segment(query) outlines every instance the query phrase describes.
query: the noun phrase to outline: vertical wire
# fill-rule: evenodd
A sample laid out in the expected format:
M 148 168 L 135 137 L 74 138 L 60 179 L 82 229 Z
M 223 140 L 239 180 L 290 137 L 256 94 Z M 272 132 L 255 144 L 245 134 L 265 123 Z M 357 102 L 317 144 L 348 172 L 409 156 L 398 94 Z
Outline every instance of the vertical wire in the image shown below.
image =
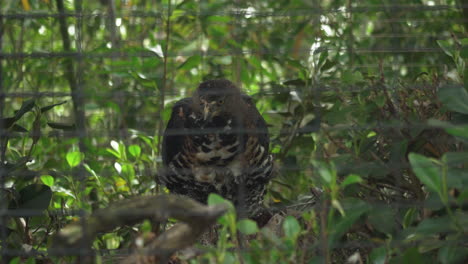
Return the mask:
M 1 245 L 0 255 L 1 259 L 5 259 L 6 255 L 7 246 L 6 237 L 7 239 L 6 228 L 6 217 L 4 213 L 8 210 L 6 205 L 7 205 L 6 193 L 3 189 L 5 188 L 5 182 L 6 172 L 4 171 L 4 167 L 5 157 L 3 151 L 3 146 L 4 142 L 3 135 L 7 131 L 4 131 L 3 122 L 2 122 L 5 99 L 5 95 L 6 91 L 4 90 L 3 81 L 3 58 L 4 57 L 0 56 L 0 152 L 2 152 L 0 155 L 0 237 Z M 3 35 L 4 31 L 3 20 L 3 16 L 0 12 L 0 52 L 3 52 Z
M 82 0 L 75 0 L 76 24 L 76 29 L 75 42 L 77 54 L 76 59 L 77 61 L 75 70 L 76 74 L 75 82 L 76 80 L 75 92 L 78 116 L 76 118 L 79 142 L 80 148 L 80 152 L 85 153 L 87 148 L 85 142 L 87 139 L 85 114 L 84 110 L 85 100 L 84 101 L 85 96 L 83 88 L 84 60 L 82 43 L 83 23 L 83 4 Z M 81 225 L 84 239 L 83 239 L 79 249 L 79 259 L 83 262 L 87 262 L 91 260 L 91 256 L 94 255 L 89 243 L 90 239 L 86 234 L 88 234 L 88 228 L 85 221 L 87 213 L 84 209 L 80 209 L 79 212 Z M 83 162 L 78 166 L 77 178 L 80 182 L 84 182 L 86 177 L 86 172 Z M 86 184 L 81 184 L 81 193 L 85 193 Z

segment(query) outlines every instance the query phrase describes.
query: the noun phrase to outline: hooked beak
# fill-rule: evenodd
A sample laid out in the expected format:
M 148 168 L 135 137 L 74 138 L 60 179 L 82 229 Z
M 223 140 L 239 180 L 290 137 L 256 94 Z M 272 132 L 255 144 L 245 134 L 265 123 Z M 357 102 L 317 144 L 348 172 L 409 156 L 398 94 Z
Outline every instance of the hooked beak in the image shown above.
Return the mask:
M 203 120 L 206 121 L 211 119 L 211 116 L 210 105 L 207 103 L 204 104 L 203 115 Z

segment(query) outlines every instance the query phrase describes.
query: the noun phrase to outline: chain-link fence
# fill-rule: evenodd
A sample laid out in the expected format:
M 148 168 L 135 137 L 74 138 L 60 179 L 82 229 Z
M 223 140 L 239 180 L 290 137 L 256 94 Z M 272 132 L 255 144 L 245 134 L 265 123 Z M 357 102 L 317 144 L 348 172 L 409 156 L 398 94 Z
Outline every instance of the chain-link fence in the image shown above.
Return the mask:
M 468 96 L 464 87 L 468 16 L 465 1 L 352 1 L 348 0 L 255 2 L 247 1 L 80 1 L 5 1 L 0 7 L 0 176 L 0 233 L 2 262 L 7 263 L 34 258 L 38 262 L 99 261 L 121 256 L 123 263 L 143 261 L 131 258 L 136 251 L 145 256 L 174 252 L 165 247 L 171 234 L 189 246 L 225 211 L 225 206 L 202 207 L 189 201 L 163 196 L 168 190 L 156 180 L 158 174 L 167 169 L 161 158 L 164 132 L 176 101 L 191 96 L 202 81 L 216 79 L 229 79 L 253 98 L 249 107 L 256 107 L 265 120 L 269 131 L 269 149 L 275 164 L 274 178 L 269 182 L 264 202 L 269 213 L 268 231 L 259 231 L 252 222 L 226 217 L 202 239 L 212 249 L 190 251 L 170 260 L 244 263 L 299 262 L 370 263 L 405 262 L 412 258 L 437 260 L 443 263 L 462 263 L 466 258 L 466 188 L 465 149 Z M 242 136 L 263 133 L 257 126 L 238 131 Z M 203 130 L 180 129 L 180 134 L 189 138 Z M 177 228 L 162 236 L 162 222 Z M 73 245 L 52 252 L 52 244 Z M 173 218 L 189 224 L 175 224 Z M 145 261 L 169 261 L 149 258 Z

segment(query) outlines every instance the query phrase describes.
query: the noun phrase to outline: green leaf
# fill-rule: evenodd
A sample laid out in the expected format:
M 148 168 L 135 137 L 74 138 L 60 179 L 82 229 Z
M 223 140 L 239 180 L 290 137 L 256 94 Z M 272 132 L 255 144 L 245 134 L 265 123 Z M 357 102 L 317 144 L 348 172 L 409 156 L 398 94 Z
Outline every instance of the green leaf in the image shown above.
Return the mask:
M 19 125 L 15 124 L 13 124 L 12 131 L 17 132 L 24 133 L 29 131 L 25 128 Z
M 58 106 L 66 103 L 68 101 L 62 101 L 62 102 L 50 105 L 43 107 L 40 109 L 41 113 L 47 112 L 48 111 L 56 106 Z
M 116 158 L 120 159 L 121 157 L 121 156 L 119 152 L 114 150 L 115 149 L 107 148 L 106 147 L 106 151 L 111 154 L 115 156 Z
M 323 65 L 323 66 L 319 69 L 323 72 L 328 70 L 335 66 L 337 63 L 337 61 L 332 61 L 328 59 L 327 59 Z
M 319 67 L 321 67 L 326 61 L 328 57 L 328 50 L 325 49 L 320 55 L 319 58 L 317 65 Z
M 466 59 L 468 59 L 468 45 L 463 45 L 460 51 L 460 54 L 461 58 Z
M 24 114 L 32 110 L 35 105 L 35 100 L 33 99 L 29 99 L 31 100 L 24 101 L 20 109 L 15 114 L 15 120 L 19 120 Z
M 453 57 L 454 48 L 453 47 L 448 40 L 437 40 L 437 43 L 439 46 L 448 56 Z
M 229 208 L 228 212 L 219 218 L 218 219 L 218 223 L 229 228 L 231 234 L 235 234 L 235 230 L 237 226 L 236 223 L 236 211 L 234 205 L 229 201 L 225 199 L 219 195 L 218 194 L 210 193 L 208 197 L 208 205 L 213 206 L 211 205 L 222 204 L 226 204 L 230 207 Z
M 180 70 L 189 70 L 193 68 L 198 67 L 201 63 L 201 56 L 199 55 L 194 55 L 190 57 L 177 68 Z
M 221 204 L 227 202 L 224 198 L 217 194 L 211 193 L 208 197 L 208 205 L 212 205 Z
M 464 46 L 467 45 L 468 45 L 468 38 L 463 38 L 461 39 L 460 40 L 460 44 Z
M 410 153 L 409 156 L 410 163 L 413 170 L 418 179 L 423 183 L 431 190 L 442 195 L 441 169 L 436 160 L 428 158 L 419 154 L 414 153 Z
M 151 232 L 152 228 L 152 224 L 151 221 L 147 220 L 144 220 L 140 227 L 140 231 L 144 233 L 148 233 Z
M 411 226 L 415 220 L 416 219 L 417 211 L 415 208 L 411 208 L 406 211 L 406 212 L 403 219 L 403 223 L 402 223 L 404 228 L 407 228 Z
M 105 242 L 107 250 L 108 249 L 116 249 L 119 247 L 121 239 L 121 237 L 114 233 L 103 234 L 103 239 Z
M 302 64 L 300 60 L 299 60 L 288 58 L 289 59 L 285 59 L 283 63 L 284 63 L 288 66 L 292 68 L 294 68 L 300 70 L 305 68 L 303 64 Z M 289 81 L 287 81 L 282 84 L 287 85 L 304 86 L 305 84 L 302 80 L 303 84 L 300 84 L 301 81 L 298 82 L 300 83 L 293 84 Z M 301 85 L 298 85 L 299 84 Z
M 346 214 L 336 219 L 331 223 L 329 225 L 330 238 L 329 243 L 330 246 L 333 246 L 341 237 L 363 214 L 367 212 L 370 208 L 366 203 L 360 200 L 352 198 L 342 202 Z
M 368 214 L 368 219 L 370 224 L 377 230 L 382 233 L 387 234 L 392 234 L 394 230 L 395 232 L 396 223 L 394 219 L 396 219 L 395 214 L 396 216 L 396 212 L 390 207 L 385 207 L 377 206 L 371 210 Z
M 237 229 L 241 232 L 246 235 L 251 235 L 256 233 L 260 230 L 259 229 L 256 222 L 252 220 L 248 219 L 243 219 L 237 222 Z
M 460 137 L 468 138 L 468 125 L 462 125 L 454 124 L 447 122 L 435 119 L 429 119 L 428 122 L 429 125 L 432 126 L 445 129 L 446 132 L 452 135 Z M 464 114 L 459 114 L 462 115 Z
M 336 170 L 335 170 L 333 165 L 325 163 L 320 161 L 314 161 L 316 160 L 312 161 L 312 162 L 315 168 L 317 169 L 320 176 L 325 185 L 329 188 L 331 188 L 336 182 Z
M 446 107 L 450 110 L 461 113 L 468 114 L 468 93 L 465 88 L 461 85 L 448 84 L 443 86 L 439 88 L 438 95 L 439 99 L 444 105 Z
M 130 153 L 133 157 L 138 158 L 141 154 L 141 150 L 140 146 L 136 145 L 130 145 L 128 148 L 128 149 Z
M 343 73 L 341 79 L 344 84 L 351 85 L 355 84 L 359 82 L 362 82 L 364 79 L 363 75 L 359 72 L 358 71 L 354 72 L 353 72 L 349 70 Z
M 402 263 L 421 264 L 425 263 L 424 262 L 421 255 L 418 250 L 417 248 L 410 248 L 406 250 L 402 257 Z
M 438 260 L 443 264 L 459 263 L 463 263 L 463 261 L 467 259 L 468 255 L 468 250 L 466 247 L 462 247 L 454 245 L 447 245 L 439 249 L 438 254 Z
M 349 185 L 357 183 L 361 183 L 363 181 L 361 177 L 359 175 L 353 174 L 349 174 L 341 184 L 342 189 L 343 188 Z
M 127 181 L 128 181 L 130 185 L 135 178 L 135 170 L 133 165 L 129 163 L 126 162 L 122 164 L 122 174 Z
M 54 184 L 54 178 L 52 176 L 48 175 L 43 175 L 40 177 L 42 182 L 46 185 L 50 187 L 52 187 Z
M 374 102 L 378 105 L 376 106 L 383 107 L 385 105 L 386 101 L 386 97 L 383 95 L 379 95 L 375 97 Z
M 36 264 L 36 258 L 33 258 L 31 257 L 29 258 L 25 261 L 22 263 L 27 264 Z
M 416 233 L 422 236 L 427 236 L 429 237 L 435 235 L 439 233 L 449 232 L 450 230 L 454 230 L 454 227 L 451 220 L 448 216 L 445 215 L 445 216 L 437 218 L 427 218 L 420 222 L 416 228 Z
M 22 263 L 21 258 L 19 257 L 15 257 L 9 261 L 9 264 L 18 264 Z
M 464 138 L 468 138 L 468 125 L 456 125 L 456 126 L 445 128 L 445 131 L 450 134 L 454 136 L 462 137 Z
M 214 193 L 210 193 L 208 197 L 207 203 L 211 206 L 211 205 L 222 204 L 224 203 L 225 204 L 229 205 L 230 209 L 230 210 L 234 210 L 235 208 L 232 202 L 223 198 L 223 197 L 219 195 Z
M 468 202 L 468 189 L 466 189 L 462 191 L 459 195 L 457 199 L 457 201 L 461 204 L 466 203 L 464 202 Z
M 58 129 L 66 131 L 74 131 L 76 128 L 75 124 L 68 124 L 52 122 L 48 122 L 47 125 L 52 128 L 54 129 Z
M 57 195 L 68 198 L 69 197 L 76 199 L 76 198 L 72 191 L 64 188 L 57 185 L 55 185 L 51 187 L 51 188 L 54 193 L 54 195 Z
M 74 152 L 68 152 L 66 155 L 66 159 L 68 163 L 71 168 L 78 166 L 80 164 L 82 160 L 82 156 L 81 152 L 77 151 L 72 151 Z
M 370 260 L 370 263 L 375 264 L 385 264 L 386 262 L 386 258 L 387 254 L 386 249 L 385 247 L 380 247 L 372 250 L 369 256 Z
M 301 227 L 300 227 L 299 223 L 295 217 L 291 216 L 287 216 L 284 220 L 283 225 L 283 229 L 284 233 L 287 238 L 296 239 L 301 231 Z
M 228 200 L 223 198 L 223 197 L 219 195 L 214 193 L 210 193 L 208 197 L 208 205 L 224 204 L 222 203 L 228 204 L 231 209 L 233 209 L 235 208 L 231 201 Z
M 448 152 L 443 155 L 441 159 L 447 168 L 447 188 L 456 188 L 463 191 L 468 184 L 468 170 L 464 168 L 468 165 L 468 152 Z

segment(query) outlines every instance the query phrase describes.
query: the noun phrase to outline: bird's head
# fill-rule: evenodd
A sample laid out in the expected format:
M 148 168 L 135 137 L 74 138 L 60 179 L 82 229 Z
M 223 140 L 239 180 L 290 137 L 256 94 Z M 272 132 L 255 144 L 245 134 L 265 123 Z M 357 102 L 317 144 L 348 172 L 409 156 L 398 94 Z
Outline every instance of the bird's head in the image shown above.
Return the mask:
M 200 84 L 193 97 L 194 105 L 205 121 L 211 121 L 215 117 L 228 113 L 233 113 L 238 111 L 236 109 L 240 108 L 241 99 L 240 101 L 241 95 L 240 89 L 228 80 L 221 79 L 219 80 L 212 80 L 206 81 Z

